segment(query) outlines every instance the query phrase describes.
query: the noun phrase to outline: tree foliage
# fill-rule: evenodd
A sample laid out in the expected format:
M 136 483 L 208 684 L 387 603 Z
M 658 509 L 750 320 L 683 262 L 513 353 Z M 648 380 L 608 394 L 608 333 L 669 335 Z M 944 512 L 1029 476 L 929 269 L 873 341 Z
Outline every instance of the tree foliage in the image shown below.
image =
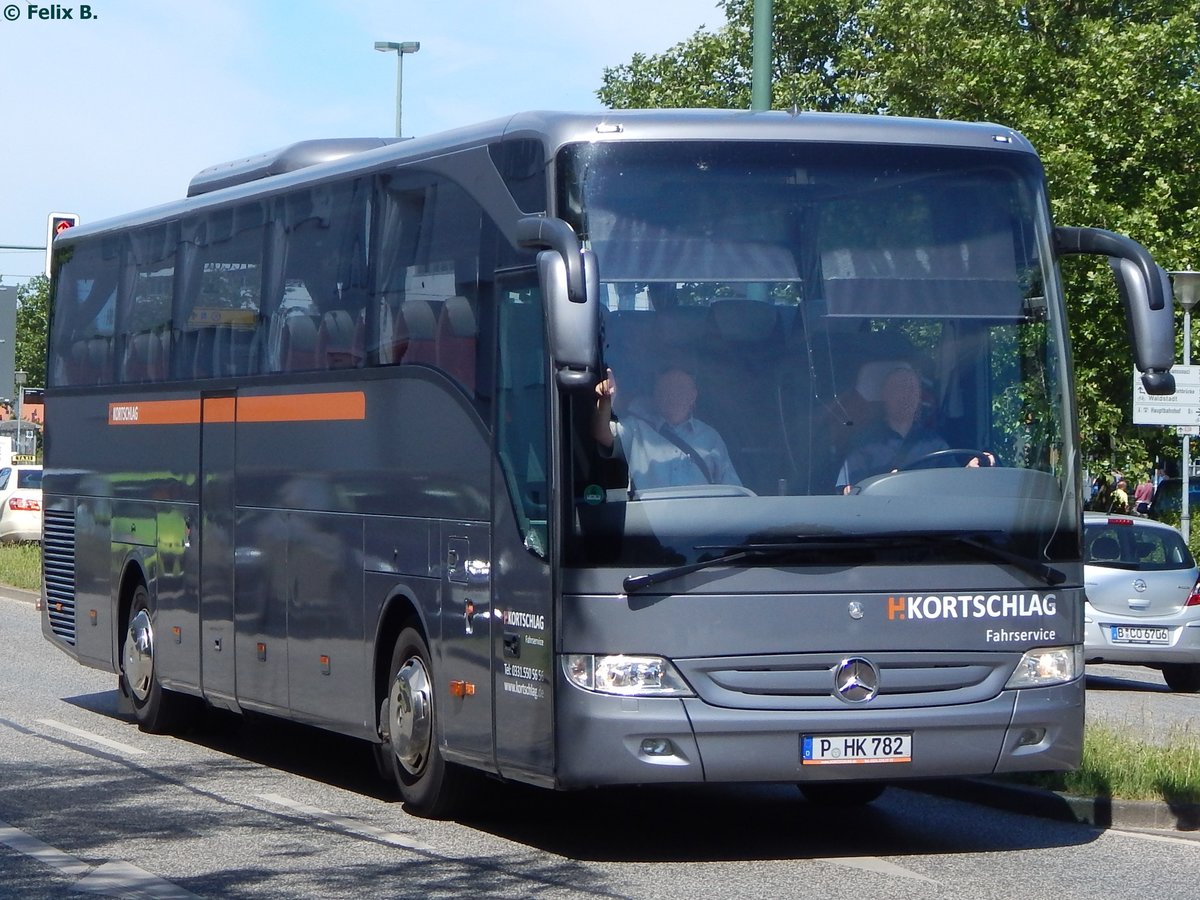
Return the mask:
M 44 276 L 35 276 L 17 289 L 15 369 L 27 372 L 26 383 L 30 387 L 46 386 L 46 343 L 48 323 L 49 293 L 49 280 Z
M 996 122 L 1023 132 L 1037 147 L 1046 168 L 1054 216 L 1060 224 L 1100 226 L 1125 233 L 1146 245 L 1167 270 L 1200 267 L 1200 173 L 1192 146 L 1200 121 L 1200 0 L 980 0 L 979 4 L 952 0 L 774 0 L 772 107 L 863 112 Z M 1073 258 L 1064 262 L 1082 436 L 1087 453 L 1096 462 L 1143 472 L 1153 456 L 1175 454 L 1178 442 L 1167 430 L 1131 425 L 1131 359 L 1124 316 L 1104 262 Z M 722 0 L 728 23 L 717 31 L 702 30 L 659 56 L 636 55 L 629 63 L 606 69 L 598 96 L 611 107 L 748 107 L 753 0 Z

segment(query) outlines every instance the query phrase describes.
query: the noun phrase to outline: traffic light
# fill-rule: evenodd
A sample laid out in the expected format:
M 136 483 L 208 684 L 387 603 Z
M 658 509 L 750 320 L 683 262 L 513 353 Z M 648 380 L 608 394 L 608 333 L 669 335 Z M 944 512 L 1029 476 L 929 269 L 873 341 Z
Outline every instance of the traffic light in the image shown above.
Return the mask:
M 46 256 L 45 273 L 48 278 L 51 272 L 51 264 L 54 239 L 68 229 L 77 225 L 79 221 L 79 215 L 68 213 L 51 213 L 48 217 L 48 231 L 46 243 Z
M 51 241 L 68 228 L 76 226 L 79 220 L 79 216 L 75 214 L 59 213 L 52 213 L 49 217 L 49 240 Z

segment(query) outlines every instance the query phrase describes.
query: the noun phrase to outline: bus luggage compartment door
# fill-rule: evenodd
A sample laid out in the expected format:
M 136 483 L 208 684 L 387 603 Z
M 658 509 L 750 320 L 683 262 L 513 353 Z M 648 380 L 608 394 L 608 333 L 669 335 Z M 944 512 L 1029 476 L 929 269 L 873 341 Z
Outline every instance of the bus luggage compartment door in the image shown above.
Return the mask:
M 234 413 L 236 401 L 234 392 L 204 393 L 201 398 L 202 413 L 200 443 L 200 515 L 199 530 L 200 552 L 201 676 L 204 695 L 217 706 L 236 709 L 235 692 L 235 657 L 233 607 L 235 431 Z

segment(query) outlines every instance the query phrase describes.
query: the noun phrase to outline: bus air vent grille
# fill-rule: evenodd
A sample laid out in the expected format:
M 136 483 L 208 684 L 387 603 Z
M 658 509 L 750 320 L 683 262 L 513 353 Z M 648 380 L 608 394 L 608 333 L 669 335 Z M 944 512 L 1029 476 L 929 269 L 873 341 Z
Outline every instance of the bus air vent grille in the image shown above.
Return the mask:
M 46 510 L 44 514 L 43 531 L 43 560 L 46 606 L 52 631 L 73 646 L 76 640 L 75 533 L 75 516 L 73 512 Z

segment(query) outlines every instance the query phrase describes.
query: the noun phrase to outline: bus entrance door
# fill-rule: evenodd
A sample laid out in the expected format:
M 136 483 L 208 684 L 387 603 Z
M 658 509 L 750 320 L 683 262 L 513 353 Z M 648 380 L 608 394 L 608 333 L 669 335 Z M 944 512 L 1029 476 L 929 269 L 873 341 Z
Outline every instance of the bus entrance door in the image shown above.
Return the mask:
M 489 536 L 485 525 L 443 524 L 443 543 L 445 554 L 442 615 L 443 658 L 437 691 L 442 695 L 442 727 L 447 746 L 447 755 L 486 764 L 488 768 L 494 768 L 492 729 L 492 697 L 491 654 L 492 616 Z

